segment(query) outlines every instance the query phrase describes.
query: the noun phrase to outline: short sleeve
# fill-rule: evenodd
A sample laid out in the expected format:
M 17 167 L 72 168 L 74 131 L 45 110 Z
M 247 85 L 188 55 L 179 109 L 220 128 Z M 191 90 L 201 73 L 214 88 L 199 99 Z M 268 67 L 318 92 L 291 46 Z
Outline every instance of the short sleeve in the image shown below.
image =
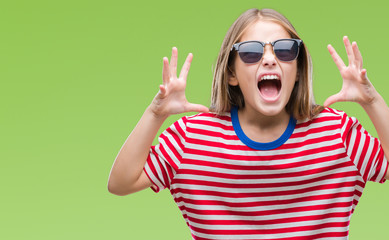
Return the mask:
M 155 192 L 159 192 L 161 190 L 165 188 L 170 188 L 170 184 L 176 173 L 180 165 L 185 146 L 186 126 L 186 116 L 177 121 L 168 128 L 159 136 L 157 145 L 151 147 L 144 169 L 145 172 L 154 185 L 152 188 Z
M 354 163 L 363 178 L 365 182 L 372 181 L 381 183 L 385 182 L 385 175 L 388 167 L 388 163 L 386 159 L 381 145 L 379 140 L 371 136 L 362 126 L 356 118 L 347 116 L 344 112 L 343 114 L 342 121 L 342 126 L 341 130 L 342 140 L 346 148 L 347 154 Z

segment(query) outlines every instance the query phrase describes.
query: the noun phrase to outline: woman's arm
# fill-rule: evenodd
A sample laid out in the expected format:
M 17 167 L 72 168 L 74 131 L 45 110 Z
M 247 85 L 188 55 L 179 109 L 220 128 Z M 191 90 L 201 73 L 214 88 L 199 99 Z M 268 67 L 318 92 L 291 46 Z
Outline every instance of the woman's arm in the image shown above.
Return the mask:
M 117 195 L 125 195 L 142 190 L 153 185 L 143 170 L 149 151 L 151 145 L 160 127 L 166 118 L 156 116 L 152 111 L 150 105 L 146 110 L 136 126 L 128 137 L 118 154 L 112 167 L 108 183 L 108 191 Z
M 336 102 L 347 101 L 357 102 L 361 105 L 368 115 L 376 129 L 384 152 L 387 160 L 389 160 L 389 109 L 383 98 L 376 90 L 367 77 L 366 69 L 363 69 L 363 59 L 355 41 L 351 45 L 348 38 L 344 37 L 343 39 L 350 65 L 346 66 L 335 50 L 331 45 L 328 45 L 328 49 L 335 63 L 338 68 L 343 79 L 343 84 L 340 92 L 330 97 L 325 101 L 324 106 L 326 107 Z M 389 170 L 384 178 L 389 179 Z
M 153 185 L 152 183 L 144 173 L 143 168 L 147 159 L 151 145 L 159 129 L 169 115 L 187 112 L 208 112 L 208 108 L 201 105 L 189 103 L 185 97 L 186 80 L 193 56 L 189 54 L 183 66 L 179 77 L 177 77 L 177 49 L 173 47 L 170 65 L 166 56 L 163 60 L 163 84 L 159 86 L 160 90 L 149 106 L 146 110 L 136 126 L 125 142 L 116 158 L 111 170 L 108 182 L 108 189 L 111 193 L 119 195 L 125 195 L 142 190 Z
M 389 109 L 386 103 L 382 97 L 376 91 L 376 96 L 373 102 L 369 104 L 361 104 L 363 108 L 366 112 L 374 125 L 381 143 L 386 159 L 389 160 Z M 384 179 L 389 179 L 389 172 L 388 170 Z

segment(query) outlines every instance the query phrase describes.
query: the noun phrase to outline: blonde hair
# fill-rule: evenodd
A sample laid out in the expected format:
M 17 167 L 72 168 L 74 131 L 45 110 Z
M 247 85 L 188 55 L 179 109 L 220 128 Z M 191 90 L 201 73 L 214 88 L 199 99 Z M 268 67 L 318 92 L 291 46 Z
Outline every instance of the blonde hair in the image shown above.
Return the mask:
M 219 114 L 230 111 L 232 106 L 244 107 L 244 98 L 239 86 L 233 86 L 229 85 L 229 77 L 232 75 L 235 53 L 231 51 L 232 45 L 239 41 L 246 29 L 254 23 L 260 21 L 271 21 L 280 25 L 290 34 L 291 38 L 300 39 L 295 29 L 286 17 L 274 10 L 270 9 L 249 9 L 239 16 L 229 29 L 223 41 L 217 60 L 215 68 L 212 87 L 211 106 L 211 111 Z M 289 101 L 286 106 L 286 111 L 296 119 L 301 120 L 306 118 L 311 119 L 323 110 L 323 107 L 315 104 L 312 87 L 312 61 L 309 52 L 303 43 L 297 60 L 297 80 L 290 97 Z

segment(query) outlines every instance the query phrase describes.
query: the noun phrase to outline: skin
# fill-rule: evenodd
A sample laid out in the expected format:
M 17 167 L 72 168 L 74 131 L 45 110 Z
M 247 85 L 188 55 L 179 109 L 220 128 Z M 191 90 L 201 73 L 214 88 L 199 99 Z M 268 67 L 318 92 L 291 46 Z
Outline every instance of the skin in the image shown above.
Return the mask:
M 331 45 L 328 45 L 328 49 L 338 69 L 343 80 L 342 89 L 336 94 L 331 96 L 325 101 L 324 106 L 327 107 L 337 102 L 355 102 L 361 105 L 368 115 L 374 125 L 379 137 L 386 159 L 388 159 L 389 147 L 389 128 L 387 122 L 389 118 L 389 109 L 383 98 L 376 90 L 368 78 L 366 69 L 363 68 L 363 59 L 356 42 L 351 43 L 346 35 L 343 39 L 348 59 L 349 65 L 346 65 Z M 389 179 L 389 170 L 384 178 Z
M 288 102 L 296 80 L 297 70 L 297 60 L 286 62 L 279 61 L 274 54 L 271 44 L 267 44 L 264 49 L 264 53 L 260 61 L 256 63 L 250 64 L 244 63 L 237 55 L 234 64 L 234 72 L 229 81 L 229 84 L 235 86 L 239 85 L 244 97 L 245 103 L 245 107 L 238 111 L 239 120 L 243 130 L 248 137 L 255 141 L 262 142 L 270 142 L 276 140 L 282 135 L 286 128 L 290 119 L 290 115 L 286 112 L 285 107 Z M 254 40 L 265 42 L 272 42 L 279 39 L 291 38 L 288 32 L 280 25 L 270 21 L 258 21 L 250 26 L 241 37 L 240 42 Z M 258 86 L 258 79 L 263 74 L 272 74 L 279 74 L 282 85 L 278 98 L 274 101 L 269 101 L 261 96 Z
M 188 112 L 209 112 L 208 108 L 198 104 L 193 104 L 187 101 L 185 94 L 186 83 L 188 74 L 193 57 L 191 52 L 187 57 L 179 75 L 177 78 L 177 48 L 173 47 L 170 65 L 167 57 L 163 58 L 163 72 L 162 74 L 163 84 L 159 86 L 159 91 L 151 103 L 147 108 L 138 123 L 129 136 L 119 152 L 112 167 L 108 183 L 108 191 L 117 195 L 125 195 L 139 191 L 152 186 L 153 184 L 149 179 L 143 170 L 152 143 L 159 129 L 168 116 Z
M 163 72 L 162 76 L 163 82 L 158 93 L 150 104 L 122 147 L 112 167 L 108 183 L 108 190 L 112 193 L 118 195 L 125 195 L 145 189 L 153 185 L 143 170 L 152 143 L 159 129 L 168 116 L 188 112 L 209 112 L 208 107 L 188 102 L 185 95 L 186 82 L 193 55 L 189 54 L 177 78 L 177 49 L 173 47 L 170 64 L 166 56 L 163 60 Z M 252 65 L 244 64 L 237 59 L 235 63 L 235 75 L 230 78 L 230 85 L 238 84 L 242 89 L 247 104 L 245 108 L 238 112 L 242 127 L 246 134 L 253 130 L 262 133 L 266 137 L 257 139 L 249 134 L 247 135 L 254 140 L 266 142 L 275 139 L 284 132 L 289 118 L 285 111 L 285 105 L 290 96 L 291 89 L 296 78 L 296 62 L 282 63 L 277 61 L 269 45 L 266 45 L 265 54 L 262 61 Z M 367 113 L 375 126 L 385 153 L 389 153 L 389 130 L 387 122 L 389 118 L 389 109 L 385 102 L 375 89 L 367 77 L 366 70 L 362 68 L 362 57 L 355 42 L 350 44 L 348 37 L 343 38 L 350 65 L 346 66 L 333 47 L 329 44 L 328 49 L 343 79 L 343 85 L 340 92 L 328 98 L 324 103 L 326 107 L 336 102 L 345 101 L 351 101 L 360 104 Z M 263 102 L 258 93 L 257 86 L 254 82 L 256 76 L 266 70 L 271 70 L 281 74 L 282 84 L 281 97 L 273 103 Z M 254 39 L 264 41 L 273 41 L 280 38 L 288 38 L 280 28 L 276 34 L 275 30 L 269 29 L 269 22 L 258 22 L 241 37 L 243 41 Z M 270 31 L 263 35 L 259 31 Z M 389 179 L 389 172 L 385 177 Z

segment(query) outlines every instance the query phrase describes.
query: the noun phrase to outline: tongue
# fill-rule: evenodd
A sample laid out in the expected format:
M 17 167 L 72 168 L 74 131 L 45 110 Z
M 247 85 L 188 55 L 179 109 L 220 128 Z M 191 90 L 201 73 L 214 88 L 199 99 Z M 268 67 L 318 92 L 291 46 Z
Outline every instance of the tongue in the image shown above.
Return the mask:
M 278 91 L 276 83 L 273 81 L 262 81 L 260 85 L 260 91 L 263 97 L 268 98 L 273 98 L 277 96 L 278 95 Z

